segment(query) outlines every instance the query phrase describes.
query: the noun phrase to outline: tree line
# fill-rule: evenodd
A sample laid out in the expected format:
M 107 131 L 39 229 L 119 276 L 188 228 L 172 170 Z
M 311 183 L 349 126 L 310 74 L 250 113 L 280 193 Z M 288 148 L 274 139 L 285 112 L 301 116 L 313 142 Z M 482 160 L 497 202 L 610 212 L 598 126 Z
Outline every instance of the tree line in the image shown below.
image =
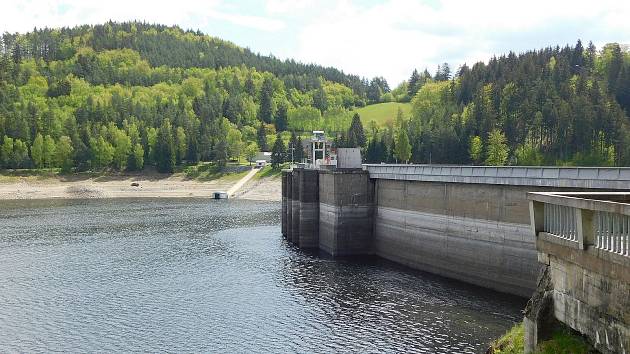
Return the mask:
M 0 168 L 62 168 L 66 170 L 108 169 L 123 170 L 140 170 L 146 165 L 156 166 L 159 171 L 171 172 L 177 164 L 211 160 L 223 165 L 228 160 L 255 155 L 256 150 L 269 151 L 279 136 L 286 145 L 293 131 L 324 129 L 332 133 L 346 130 L 350 123 L 352 107 L 367 104 L 367 80 L 345 74 L 337 70 L 261 56 L 227 42 L 195 32 L 169 27 L 136 22 L 122 23 L 109 22 L 103 25 L 37 30 L 24 34 L 3 34 L 0 50 Z M 378 87 L 387 85 L 383 78 L 377 78 Z
M 464 64 L 453 75 L 445 63 L 433 77 L 425 70 L 422 74 L 414 71 L 408 80 L 392 91 L 408 98 L 413 106 L 409 117 L 399 116 L 390 126 L 369 128 L 369 140 L 365 145 L 367 161 L 504 165 L 508 164 L 529 165 L 575 165 L 630 166 L 630 131 L 628 114 L 630 110 L 630 54 L 615 43 L 609 44 L 598 51 L 592 43 L 585 48 L 579 40 L 575 46 L 557 47 L 491 58 L 488 63 L 479 62 L 470 67 Z

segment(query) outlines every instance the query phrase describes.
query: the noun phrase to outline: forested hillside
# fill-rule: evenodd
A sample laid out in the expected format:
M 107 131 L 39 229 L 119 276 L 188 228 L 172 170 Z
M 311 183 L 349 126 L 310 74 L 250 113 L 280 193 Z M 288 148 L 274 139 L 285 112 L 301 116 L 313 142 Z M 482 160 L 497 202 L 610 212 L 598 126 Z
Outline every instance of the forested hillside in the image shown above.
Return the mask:
M 279 160 L 292 133 L 323 129 L 341 146 L 362 146 L 367 162 L 390 162 L 546 165 L 630 165 L 630 55 L 615 43 L 598 50 L 592 45 L 557 47 L 503 56 L 470 66 L 462 65 L 453 74 L 448 64 L 441 65 L 435 74 L 414 71 L 409 80 L 391 90 L 384 78 L 363 79 L 334 69 L 256 54 L 223 40 L 178 28 L 134 22 L 38 30 L 24 34 L 4 34 L 0 46 L 0 168 L 61 168 L 65 170 L 139 170 L 148 164 L 168 173 L 178 164 L 212 160 L 221 165 L 230 159 L 253 156 L 256 151 L 276 149 Z M 354 113 L 358 111 L 370 116 L 365 127 Z M 389 107 L 403 107 L 394 118 Z M 366 104 L 399 101 L 361 109 Z M 292 135 L 292 144 L 298 144 L 297 136 Z
M 406 91 L 412 103 L 412 112 L 409 120 L 398 119 L 396 125 L 382 130 L 374 129 L 367 150 L 367 161 L 410 161 L 418 163 L 465 163 L 499 165 L 508 164 L 531 165 L 630 165 L 630 134 L 628 114 L 630 110 L 630 54 L 617 44 L 608 44 L 599 51 L 591 44 L 585 48 L 579 40 L 574 47 L 558 47 L 492 58 L 487 64 L 478 63 L 470 67 L 462 65 L 452 78 L 447 65 L 443 65 L 436 77 L 414 71 L 409 80 L 392 92 Z
M 259 55 L 225 41 L 179 28 L 139 23 L 110 23 L 104 25 L 38 30 L 25 34 L 4 34 L 2 38 L 0 67 L 0 168 L 55 167 L 62 168 L 136 170 L 146 165 L 156 165 L 160 171 L 172 171 L 175 164 L 214 160 L 219 163 L 270 148 L 277 132 L 324 128 L 331 133 L 347 130 L 351 119 L 350 107 L 365 105 L 369 88 L 367 81 L 335 69 Z

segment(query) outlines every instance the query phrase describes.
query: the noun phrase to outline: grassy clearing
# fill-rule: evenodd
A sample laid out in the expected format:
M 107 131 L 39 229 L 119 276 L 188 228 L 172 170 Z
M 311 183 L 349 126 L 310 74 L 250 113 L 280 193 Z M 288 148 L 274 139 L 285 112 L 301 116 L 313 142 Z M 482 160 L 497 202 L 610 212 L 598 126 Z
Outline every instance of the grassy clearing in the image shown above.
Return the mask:
M 540 343 L 535 354 L 587 354 L 595 352 L 593 348 L 587 343 L 585 339 L 575 334 L 568 328 L 563 326 L 556 329 L 552 335 L 551 339 Z M 492 343 L 491 348 L 487 353 L 496 354 L 522 354 L 524 351 L 524 326 L 522 322 L 513 327 L 502 337 Z
M 286 163 L 282 165 L 281 164 L 280 168 L 274 170 L 271 165 L 272 164 L 268 164 L 260 171 L 253 178 L 257 180 L 261 179 L 266 178 L 280 177 L 282 170 L 289 167 L 289 163 Z
M 185 178 L 202 182 L 220 179 L 228 182 L 237 181 L 246 175 L 249 171 L 248 169 L 241 171 L 236 171 L 236 168 L 244 165 L 230 164 L 224 167 L 220 167 L 213 164 L 205 163 L 207 164 L 201 164 L 189 166 L 185 166 L 182 170 L 181 173 Z
M 411 111 L 411 104 L 409 103 L 387 102 L 389 103 L 383 103 L 370 105 L 356 109 L 356 111 L 361 117 L 361 121 L 366 128 L 370 121 L 374 120 L 378 126 L 385 126 L 389 122 L 393 123 L 397 116 L 398 108 L 402 109 L 404 115 L 407 119 Z

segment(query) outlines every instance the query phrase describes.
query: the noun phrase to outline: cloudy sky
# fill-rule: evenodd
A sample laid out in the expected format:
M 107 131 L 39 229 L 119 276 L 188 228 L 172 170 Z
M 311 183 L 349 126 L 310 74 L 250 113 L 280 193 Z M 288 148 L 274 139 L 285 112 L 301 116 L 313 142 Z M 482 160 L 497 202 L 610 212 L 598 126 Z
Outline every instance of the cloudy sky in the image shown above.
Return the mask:
M 0 31 L 25 32 L 37 27 L 54 27 L 101 23 L 110 19 L 120 21 L 135 19 L 199 30 L 249 48 L 261 53 L 337 67 L 347 72 L 369 77 L 383 75 L 392 87 L 407 78 L 414 68 L 434 70 L 439 63 L 448 62 L 454 69 L 465 62 L 470 64 L 512 50 L 516 52 L 553 45 L 574 44 L 579 37 L 587 44 L 590 39 L 599 47 L 608 42 L 630 43 L 630 1 L 601 0 L 593 1 L 529 0 L 525 1 L 493 0 L 294 0 L 246 0 L 242 1 L 204 0 L 135 1 L 131 0 L 22 0 L 1 2 Z

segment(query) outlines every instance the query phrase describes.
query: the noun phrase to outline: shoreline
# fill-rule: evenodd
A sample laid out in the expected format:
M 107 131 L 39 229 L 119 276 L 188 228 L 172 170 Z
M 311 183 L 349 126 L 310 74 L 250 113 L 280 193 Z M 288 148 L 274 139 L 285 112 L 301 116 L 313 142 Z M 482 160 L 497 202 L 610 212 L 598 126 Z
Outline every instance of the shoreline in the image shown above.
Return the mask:
M 231 176 L 227 176 L 207 181 L 201 181 L 190 179 L 180 175 L 133 174 L 135 175 L 117 175 L 93 177 L 72 176 L 68 177 L 12 177 L 7 180 L 0 180 L 0 200 L 34 200 L 57 199 L 104 199 L 127 198 L 211 198 L 214 191 L 227 191 L 240 180 Z M 281 179 L 277 177 L 266 177 L 255 180 L 250 180 L 239 190 L 235 193 L 234 198 L 243 199 L 281 201 Z M 138 186 L 131 185 L 136 182 Z

